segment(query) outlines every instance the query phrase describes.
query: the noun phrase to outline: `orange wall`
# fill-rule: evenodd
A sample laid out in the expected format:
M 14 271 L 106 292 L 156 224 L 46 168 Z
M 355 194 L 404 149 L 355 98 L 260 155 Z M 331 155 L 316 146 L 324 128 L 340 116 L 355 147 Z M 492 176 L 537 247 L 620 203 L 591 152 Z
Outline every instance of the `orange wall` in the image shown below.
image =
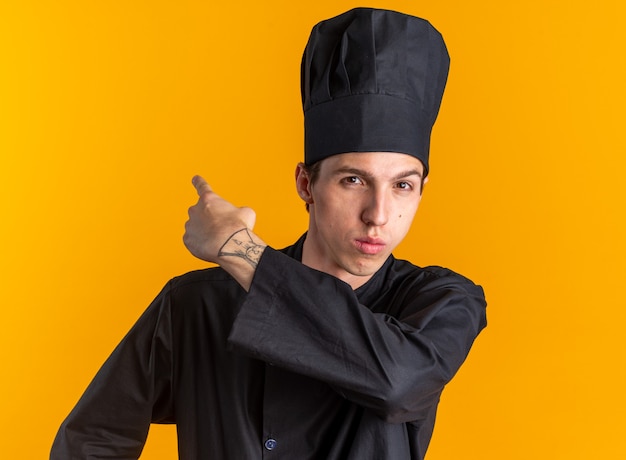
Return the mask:
M 0 373 L 2 458 L 45 458 L 57 428 L 108 354 L 162 286 L 172 276 L 205 265 L 187 254 L 181 241 L 187 207 L 195 200 L 189 178 L 201 172 L 224 197 L 257 209 L 259 234 L 276 247 L 291 243 L 305 228 L 306 214 L 295 193 L 291 176 L 303 149 L 298 75 L 301 53 L 312 24 L 358 4 L 342 0 L 239 2 L 179 1 L 90 2 L 20 0 L 0 5 L 0 262 Z M 451 76 L 433 141 L 432 174 L 412 234 L 396 253 L 420 264 L 441 264 L 460 271 L 486 287 L 490 323 L 460 373 L 444 394 L 429 460 L 616 459 L 624 454 L 626 363 L 624 351 L 626 228 L 624 111 L 626 71 L 623 2 L 609 0 L 451 1 L 380 0 L 376 5 L 428 17 L 445 35 L 452 58 Z M 143 459 L 175 459 L 174 429 L 157 426 L 151 433 Z

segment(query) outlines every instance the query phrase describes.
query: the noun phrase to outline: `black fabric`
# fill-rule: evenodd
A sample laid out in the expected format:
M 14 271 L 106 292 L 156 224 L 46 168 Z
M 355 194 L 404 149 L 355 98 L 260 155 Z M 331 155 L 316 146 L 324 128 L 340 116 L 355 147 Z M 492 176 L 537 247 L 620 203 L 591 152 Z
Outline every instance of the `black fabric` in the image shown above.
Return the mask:
M 140 455 L 150 423 L 177 423 L 179 454 L 182 460 L 305 459 L 338 460 L 423 459 L 431 436 L 440 393 L 466 357 L 475 337 L 486 324 L 483 290 L 461 276 L 440 267 L 419 268 L 391 256 L 370 281 L 357 290 L 331 276 L 305 267 L 300 261 L 303 240 L 282 252 L 267 248 L 260 261 L 249 294 L 220 268 L 188 273 L 169 282 L 109 358 L 59 430 L 51 452 L 51 460 L 88 459 L 136 459 Z
M 302 98 L 305 120 L 305 163 L 309 165 L 337 153 L 380 151 L 406 153 L 416 157 L 424 164 L 426 175 L 429 169 L 430 135 L 439 110 L 448 74 L 449 56 L 441 34 L 429 23 L 422 19 L 393 11 L 367 8 L 356 8 L 336 17 L 321 22 L 313 28 L 303 56 L 301 76 Z

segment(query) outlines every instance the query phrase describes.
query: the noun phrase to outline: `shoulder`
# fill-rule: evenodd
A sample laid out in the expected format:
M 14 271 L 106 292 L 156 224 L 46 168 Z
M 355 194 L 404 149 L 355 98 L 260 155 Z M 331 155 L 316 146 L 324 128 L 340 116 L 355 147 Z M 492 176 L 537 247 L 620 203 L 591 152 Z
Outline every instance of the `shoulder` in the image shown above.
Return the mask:
M 173 300 L 182 300 L 187 302 L 204 298 L 216 296 L 220 298 L 229 297 L 237 297 L 245 292 L 241 287 L 229 274 L 219 267 L 205 269 L 192 271 L 171 279 L 164 288 L 164 292 Z
M 444 318 L 448 321 L 457 321 L 474 325 L 477 331 L 483 328 L 486 324 L 486 316 L 485 311 L 487 304 L 482 287 L 466 277 L 450 269 L 438 266 L 419 267 L 407 261 L 401 260 L 394 260 L 391 270 L 396 273 L 392 289 L 394 298 L 401 307 L 397 307 L 394 311 L 397 317 L 407 318 L 414 315 L 422 321 L 430 321 L 434 318 Z
M 200 283 L 212 283 L 216 282 L 219 283 L 223 282 L 234 281 L 232 277 L 225 271 L 219 267 L 210 268 L 192 271 L 186 273 L 175 277 L 170 280 L 170 284 L 171 288 L 183 288 L 189 285 L 194 285 Z
M 470 279 L 450 269 L 439 266 L 432 266 L 420 267 L 404 260 L 394 260 L 390 271 L 394 273 L 391 277 L 395 298 L 406 304 L 419 305 L 420 309 L 434 304 L 443 305 L 455 305 L 475 310 L 480 313 L 486 306 L 485 294 L 481 286 L 475 283 Z
M 390 271 L 392 275 L 398 282 L 410 284 L 422 288 L 451 287 L 456 286 L 461 289 L 467 289 L 474 290 L 480 287 L 470 279 L 448 268 L 437 266 L 430 266 L 420 267 L 408 261 L 400 259 L 394 259 Z

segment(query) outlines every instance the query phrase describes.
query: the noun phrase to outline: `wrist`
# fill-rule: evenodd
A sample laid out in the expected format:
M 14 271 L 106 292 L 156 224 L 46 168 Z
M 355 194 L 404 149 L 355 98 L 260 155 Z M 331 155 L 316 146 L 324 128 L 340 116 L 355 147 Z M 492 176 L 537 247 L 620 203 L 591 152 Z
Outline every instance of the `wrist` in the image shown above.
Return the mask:
M 247 290 L 249 289 L 256 269 L 260 259 L 267 245 L 248 228 L 242 228 L 233 233 L 222 246 L 218 252 L 218 262 L 222 268 L 230 274 Z

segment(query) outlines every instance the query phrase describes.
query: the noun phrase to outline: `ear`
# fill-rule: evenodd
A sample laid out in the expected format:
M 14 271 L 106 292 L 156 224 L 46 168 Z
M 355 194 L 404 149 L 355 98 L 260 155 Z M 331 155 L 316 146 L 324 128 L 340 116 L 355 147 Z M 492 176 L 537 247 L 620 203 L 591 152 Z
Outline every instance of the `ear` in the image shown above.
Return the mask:
M 307 204 L 313 204 L 313 200 L 311 190 L 311 183 L 309 174 L 305 168 L 303 163 L 299 163 L 296 168 L 295 173 L 296 184 L 297 192 L 301 199 Z

